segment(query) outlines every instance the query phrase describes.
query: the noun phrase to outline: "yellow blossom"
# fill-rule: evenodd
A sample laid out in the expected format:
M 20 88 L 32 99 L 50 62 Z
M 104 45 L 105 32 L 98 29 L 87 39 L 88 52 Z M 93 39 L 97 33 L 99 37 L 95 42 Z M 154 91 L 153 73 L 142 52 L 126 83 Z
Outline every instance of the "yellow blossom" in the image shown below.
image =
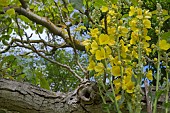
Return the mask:
M 146 41 L 147 40 L 151 40 L 151 37 L 147 36 L 145 36 Z
M 113 81 L 113 85 L 114 84 L 116 88 L 120 88 L 121 86 L 121 81 L 118 77 L 118 79 L 116 79 Z
M 112 66 L 112 72 L 113 76 L 120 76 L 120 73 L 121 69 L 120 71 L 120 66 Z
M 95 29 L 90 29 L 90 35 L 95 38 L 97 38 L 99 33 L 98 28 L 93 28 Z
M 101 50 L 97 50 L 95 56 L 97 60 L 101 60 L 106 58 L 106 56 L 104 48 L 101 48 Z
M 127 76 L 132 76 L 132 69 L 133 68 L 129 67 L 125 69 L 125 72 Z
M 136 51 L 134 50 L 133 49 L 132 54 L 133 57 L 138 59 L 138 55 Z
M 146 77 L 149 79 L 147 80 L 153 80 L 152 71 L 153 70 L 149 70 L 147 74 L 146 73 Z
M 125 89 L 127 93 L 133 93 L 134 91 L 134 84 L 135 86 L 134 82 L 131 81 L 131 76 L 124 76 L 123 79 L 123 83 L 122 88 L 124 91 Z
M 129 23 L 130 26 L 133 31 L 135 31 L 137 29 L 137 25 L 138 21 L 137 18 L 133 18 Z
M 95 54 L 96 50 L 98 49 L 98 45 L 96 41 L 94 39 L 91 45 L 91 50 L 89 51 L 93 54 Z
M 149 19 L 147 18 L 151 18 L 152 14 L 152 13 L 148 11 L 150 10 L 145 10 L 144 13 L 144 18 Z
M 134 82 L 128 82 L 128 84 L 126 84 L 126 92 L 129 93 L 133 93 L 134 91 L 135 86 Z
M 135 13 L 136 10 L 133 5 L 132 7 L 131 5 L 130 9 L 129 16 L 133 16 Z
M 120 100 L 121 99 L 121 95 L 117 95 L 116 98 L 116 100 Z
M 125 37 L 128 32 L 128 29 L 126 27 L 122 26 L 118 26 L 118 29 L 120 33 L 120 36 L 124 36 Z
M 142 13 L 142 9 L 140 8 L 138 8 L 137 11 L 137 16 L 135 16 L 139 19 L 142 19 L 143 17 Z
M 112 8 L 114 9 L 118 9 L 118 7 L 114 4 L 112 4 Z
M 102 6 L 101 11 L 103 12 L 107 12 L 108 11 L 108 7 L 104 6 Z
M 89 66 L 86 68 L 89 70 L 94 70 L 95 64 L 95 63 L 92 59 L 89 63 Z
M 130 45 L 131 44 L 137 44 L 135 43 L 139 41 L 139 36 L 136 32 L 132 32 L 131 35 Z
M 98 63 L 97 66 L 94 67 L 95 72 L 99 73 L 95 75 L 97 75 L 97 76 L 102 74 L 103 72 L 104 74 L 104 68 L 105 68 L 103 64 L 104 63 Z
M 109 46 L 105 46 L 106 54 L 107 58 L 112 52 Z
M 109 42 L 109 36 L 106 34 L 101 34 L 99 37 L 99 44 L 102 45 L 110 43 Z
M 108 34 L 110 35 L 111 34 L 115 34 L 116 32 L 116 28 L 114 27 L 110 27 L 112 28 L 108 27 Z
M 90 40 L 86 40 L 81 43 L 85 46 L 90 44 Z
M 112 17 L 115 13 L 115 11 L 113 10 L 109 10 L 108 14 L 112 15 Z
M 149 53 L 151 53 L 151 49 L 149 48 L 145 48 L 146 53 L 149 57 Z
M 151 28 L 151 21 L 147 19 L 144 19 L 143 22 L 145 28 Z
M 165 40 L 160 40 L 160 41 L 159 45 L 160 49 L 164 50 L 168 50 L 170 48 L 170 44 L 166 42 L 168 41 Z

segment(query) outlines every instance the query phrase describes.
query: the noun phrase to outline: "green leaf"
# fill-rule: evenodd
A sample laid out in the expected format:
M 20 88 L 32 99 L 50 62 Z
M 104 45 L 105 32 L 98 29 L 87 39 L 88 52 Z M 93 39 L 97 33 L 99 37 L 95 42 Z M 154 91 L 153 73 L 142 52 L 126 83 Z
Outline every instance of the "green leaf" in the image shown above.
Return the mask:
M 43 78 L 40 79 L 40 87 L 41 87 L 48 90 L 50 89 L 49 85 L 47 80 L 43 77 Z
M 170 102 L 166 102 L 168 103 L 165 103 L 162 105 L 166 107 L 164 108 L 170 108 Z
M 106 2 L 105 4 L 104 0 L 94 0 L 95 3 L 94 4 L 95 7 L 99 8 L 103 6 L 106 6 Z
M 68 11 L 71 12 L 74 10 L 74 9 L 70 3 L 68 6 Z
M 158 100 L 162 94 L 162 93 L 166 92 L 163 90 L 159 90 L 157 91 L 156 92 L 155 99 L 157 99 Z
M 131 0 L 134 6 L 137 6 L 138 4 L 138 0 Z
M 70 0 L 70 3 L 73 4 L 73 7 L 78 10 L 82 11 L 83 4 L 83 0 Z
M 23 21 L 26 23 L 31 23 L 31 21 L 26 17 L 22 15 L 17 16 Z
M 8 6 L 10 4 L 10 0 L 0 0 L 0 6 Z
M 164 32 L 166 33 L 161 34 L 161 38 L 165 40 L 169 43 L 170 43 L 170 31 L 168 32 Z
M 7 9 L 6 14 L 8 14 L 11 18 L 11 16 L 15 15 L 15 10 L 13 8 L 8 10 Z
M 111 0 L 112 3 L 115 4 L 119 1 L 117 0 Z

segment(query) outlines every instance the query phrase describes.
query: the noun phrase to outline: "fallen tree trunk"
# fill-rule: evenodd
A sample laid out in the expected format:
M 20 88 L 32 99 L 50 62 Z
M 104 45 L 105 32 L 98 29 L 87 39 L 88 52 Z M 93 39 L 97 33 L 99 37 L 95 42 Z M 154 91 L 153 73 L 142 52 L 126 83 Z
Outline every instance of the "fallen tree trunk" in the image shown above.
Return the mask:
M 95 87 L 95 85 L 88 82 L 86 82 L 80 85 L 75 91 L 66 93 L 56 92 L 49 91 L 29 84 L 30 83 L 23 83 L 15 81 L 3 79 L 0 79 L 0 108 L 7 109 L 11 111 L 17 111 L 23 113 L 101 113 L 102 109 L 100 104 L 96 101 L 98 101 L 96 97 L 95 97 L 95 93 L 93 87 Z
M 22 113 L 104 113 L 103 109 L 102 108 L 102 101 L 98 93 L 99 92 L 97 86 L 98 85 L 94 82 L 86 81 L 79 85 L 76 90 L 66 93 L 58 92 L 54 92 L 40 88 L 36 86 L 34 86 L 28 83 L 20 82 L 4 79 L 0 79 L 0 109 L 5 109 L 9 111 L 13 111 L 12 113 L 15 111 Z M 147 112 L 146 111 L 146 99 L 144 94 L 143 98 L 142 103 L 144 103 L 142 112 L 143 111 Z M 161 96 L 159 100 L 158 99 L 159 106 L 165 101 L 163 97 L 165 96 Z M 160 113 L 165 110 L 161 107 L 159 107 L 158 110 Z M 108 99 L 107 103 L 112 103 Z M 127 111 L 123 111 L 123 113 L 128 113 Z

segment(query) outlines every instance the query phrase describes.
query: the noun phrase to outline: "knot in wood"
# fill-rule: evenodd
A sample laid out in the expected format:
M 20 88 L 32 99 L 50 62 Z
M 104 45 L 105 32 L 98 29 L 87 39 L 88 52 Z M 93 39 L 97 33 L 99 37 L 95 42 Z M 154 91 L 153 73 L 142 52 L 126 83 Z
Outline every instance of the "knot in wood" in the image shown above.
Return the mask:
M 97 83 L 89 81 L 90 82 L 84 83 L 86 84 L 81 84 L 79 88 L 77 94 L 78 92 L 78 96 L 82 102 L 86 103 L 90 103 L 88 104 L 93 103 L 95 102 L 93 101 L 97 99 L 95 99 L 98 94 L 98 90 Z

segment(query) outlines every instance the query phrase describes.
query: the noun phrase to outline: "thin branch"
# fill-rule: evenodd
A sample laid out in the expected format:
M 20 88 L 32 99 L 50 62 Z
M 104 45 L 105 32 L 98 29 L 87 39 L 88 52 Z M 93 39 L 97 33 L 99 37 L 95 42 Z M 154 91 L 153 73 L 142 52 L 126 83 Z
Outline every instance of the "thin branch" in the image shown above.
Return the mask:
M 56 64 L 68 70 L 69 71 L 77 78 L 82 82 L 83 82 L 83 80 L 79 75 L 78 76 L 76 72 L 75 74 L 75 71 L 70 68 L 72 67 L 69 67 L 69 66 L 56 61 L 50 59 L 43 55 L 39 52 L 38 52 L 34 46 L 32 45 L 33 50 L 32 48 L 32 50 L 40 56 L 45 59 L 51 62 L 52 63 Z
M 26 9 L 28 8 L 27 3 L 26 4 L 25 0 L 19 0 L 23 8 Z

